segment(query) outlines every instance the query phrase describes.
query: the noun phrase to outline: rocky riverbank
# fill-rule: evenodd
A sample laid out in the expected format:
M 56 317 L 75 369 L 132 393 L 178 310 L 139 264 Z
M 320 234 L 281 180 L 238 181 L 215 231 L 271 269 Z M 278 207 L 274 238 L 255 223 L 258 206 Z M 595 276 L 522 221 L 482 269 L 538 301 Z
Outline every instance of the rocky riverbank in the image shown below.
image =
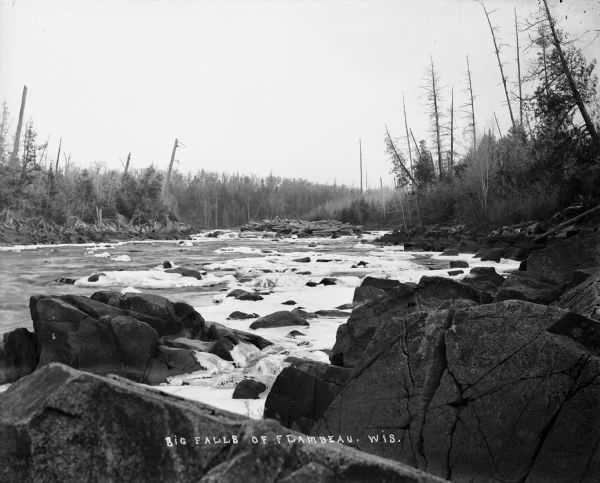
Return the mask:
M 353 434 L 355 448 L 401 462 L 453 481 L 597 481 L 600 477 L 600 418 L 597 411 L 600 400 L 600 234 L 597 230 L 552 243 L 528 256 L 521 270 L 503 279 L 492 270 L 474 269 L 462 282 L 440 277 L 423 277 L 418 284 L 366 281 L 355 292 L 354 310 L 347 323 L 340 326 L 330 358 L 332 365 L 294 361 L 277 379 L 266 401 L 265 416 L 278 419 L 282 424 L 314 436 L 325 434 Z
M 250 231 L 273 232 L 278 235 L 295 235 L 298 237 L 333 237 L 358 235 L 362 233 L 362 227 L 357 225 L 352 225 L 333 220 L 308 221 L 300 220 L 280 219 L 278 218 L 273 220 L 263 220 L 259 222 L 250 222 L 240 227 L 240 231 Z
M 116 241 L 158 239 L 164 240 L 173 239 L 187 239 L 194 232 L 191 226 L 182 223 L 169 221 L 168 223 L 151 222 L 144 224 L 133 225 L 123 221 L 114 221 L 106 220 L 98 224 L 92 224 L 78 221 L 67 226 L 45 221 L 39 218 L 21 220 L 10 218 L 0 224 L 0 245 L 64 244 L 81 243 L 112 242 Z
M 429 225 L 407 229 L 399 227 L 375 240 L 375 243 L 383 245 L 403 245 L 407 251 L 444 251 L 448 249 L 456 249 L 462 252 L 473 252 L 483 259 L 496 260 L 507 258 L 522 261 L 536 251 L 543 249 L 556 241 L 564 240 L 580 234 L 584 235 L 596 232 L 597 228 L 600 224 L 600 207 L 588 209 L 582 205 L 573 205 L 557 213 L 550 220 L 536 221 L 528 221 L 508 226 L 502 226 L 487 232 L 484 227 L 476 227 L 464 225 Z
M 264 481 L 263 474 L 274 475 L 272 480 L 295 481 L 307 477 L 323 481 L 474 481 L 594 481 L 600 478 L 599 453 L 600 427 L 597 411 L 600 395 L 600 231 L 596 228 L 555 241 L 529 255 L 519 271 L 515 262 L 496 264 L 458 255 L 455 247 L 414 261 L 434 269 L 410 278 L 400 269 L 394 277 L 363 271 L 378 260 L 359 256 L 318 255 L 316 251 L 268 254 L 261 269 L 239 270 L 258 258 L 204 265 L 204 272 L 178 267 L 176 275 L 198 284 L 211 277 L 210 270 L 236 270 L 220 279 L 248 283 L 222 293 L 220 300 L 235 300 L 243 313 L 227 310 L 237 329 L 209 321 L 216 308 L 204 307 L 201 314 L 188 304 L 148 293 L 97 291 L 89 297 L 80 295 L 31 296 L 30 304 L 33 332 L 20 328 L 5 334 L 0 356 L 0 383 L 14 382 L 0 398 L 0 480 L 34 481 L 49 473 L 53 479 L 74 479 L 88 470 L 107 479 L 130 479 L 134 467 L 141 479 L 149 478 L 146 468 L 166 480 L 236 481 L 242 473 L 248 481 Z M 127 381 L 156 385 L 175 380 L 189 386 L 226 366 L 219 381 L 235 386 L 232 397 L 249 401 L 267 393 L 263 421 L 250 421 L 212 407 L 160 394 Z M 268 289 L 274 269 L 281 284 L 305 272 L 308 263 L 316 278 L 291 300 Z M 332 327 L 330 345 L 317 347 L 320 358 L 304 338 L 311 327 Z M 382 268 L 414 256 L 397 249 L 377 248 L 386 258 Z M 347 289 L 342 305 L 331 291 L 351 274 L 363 273 Z M 306 304 L 322 286 L 330 306 L 313 307 Z M 109 273 L 86 279 L 90 286 L 101 287 Z M 80 463 L 82 457 L 93 462 L 87 470 Z M 60 464 L 48 463 L 55 454 L 61 455 Z M 323 274 L 318 267 L 340 266 Z M 348 322 L 331 324 L 331 316 Z M 220 440 L 206 445 L 204 436 Z M 293 340 L 294 352 L 282 343 Z M 236 249 L 256 255 L 248 246 Z M 273 364 L 273 353 L 282 364 Z M 321 240 L 331 245 L 342 241 Z

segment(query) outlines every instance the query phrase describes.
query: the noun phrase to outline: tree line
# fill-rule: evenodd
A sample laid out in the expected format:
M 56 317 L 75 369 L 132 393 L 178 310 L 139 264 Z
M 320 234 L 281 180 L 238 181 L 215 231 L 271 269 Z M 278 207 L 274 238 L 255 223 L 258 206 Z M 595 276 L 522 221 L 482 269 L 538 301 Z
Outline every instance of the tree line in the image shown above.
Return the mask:
M 36 217 L 63 225 L 69 225 L 80 220 L 89 223 L 99 223 L 110 220 L 136 224 L 154 221 L 164 222 L 168 219 L 186 222 L 199 229 L 206 229 L 235 227 L 250 221 L 278 217 L 307 218 L 321 206 L 338 197 L 354 196 L 354 190 L 345 186 L 317 183 L 301 179 L 290 179 L 271 175 L 264 177 L 241 174 L 226 174 L 202 170 L 194 174 L 172 170 L 166 185 L 166 174 L 152 166 L 137 170 L 129 169 L 130 154 L 123 170 L 109 169 L 102 162 L 87 168 L 78 167 L 60 147 L 55 157 L 48 156 L 47 143 L 40 143 L 32 121 L 26 123 L 19 150 L 22 154 L 15 164 L 10 148 L 8 128 L 10 114 L 4 102 L 0 124 L 0 211 L 4 216 L 25 218 Z
M 491 45 L 498 64 L 499 84 L 503 91 L 511 124 L 508 131 L 502 132 L 494 112 L 495 126 L 482 129 L 476 118 L 476 77 L 466 56 L 464 89 L 467 101 L 459 111 L 455 106 L 454 89 L 443 92 L 440 74 L 431 56 L 426 71 L 426 113 L 430 123 L 431 139 L 417 141 L 411 129 L 404 104 L 404 131 L 401 136 L 393 137 L 386 125 L 384 141 L 397 191 L 392 197 L 373 196 L 349 201 L 345 207 L 332 210 L 331 216 L 351 217 L 364 223 L 400 225 L 406 229 L 428 223 L 465 223 L 480 226 L 493 226 L 547 218 L 554 212 L 573 203 L 591 206 L 600 203 L 600 140 L 598 134 L 600 103 L 597 90 L 596 59 L 588 60 L 568 33 L 558 28 L 546 1 L 542 1 L 537 18 L 519 20 L 515 9 L 516 65 L 515 82 L 510 82 L 503 58 L 505 50 L 486 5 L 481 1 L 482 17 L 489 26 Z M 469 141 L 462 155 L 457 150 L 457 121 L 463 117 L 463 131 Z M 520 40 L 525 41 L 530 60 L 522 67 Z
M 428 59 L 425 84 L 426 104 L 424 111 L 430 122 L 431 138 L 416 140 L 403 102 L 404 130 L 400 136 L 393 136 L 385 125 L 384 141 L 396 190 L 356 190 L 348 187 L 273 176 L 263 177 L 202 171 L 186 174 L 171 169 L 178 141 L 174 145 L 171 163 L 166 174 L 152 166 L 139 170 L 129 169 L 130 154 L 122 170 L 108 169 L 102 162 L 80 169 L 62 147 L 62 139 L 55 157 L 47 151 L 48 143 L 39 141 L 32 119 L 22 124 L 26 92 L 25 88 L 16 132 L 10 140 L 11 117 L 5 102 L 0 115 L 0 212 L 10 216 L 35 217 L 67 225 L 78 220 L 97 223 L 109 218 L 136 224 L 169 219 L 184 221 L 200 229 L 234 227 L 252 220 L 279 217 L 314 219 L 330 218 L 372 226 L 400 225 L 408 228 L 430 223 L 467 223 L 481 226 L 505 224 L 548 217 L 554 211 L 575 202 L 589 205 L 600 202 L 600 141 L 598 135 L 600 104 L 597 91 L 596 60 L 587 60 L 570 35 L 559 29 L 545 1 L 541 3 L 538 18 L 519 21 L 515 9 L 516 81 L 511 83 L 503 59 L 504 51 L 490 13 L 482 1 L 482 20 L 490 27 L 490 38 L 511 123 L 509 130 L 503 133 L 498 125 L 482 128 L 476 117 L 477 75 L 465 57 L 464 105 L 456 107 L 454 87 L 447 93 L 433 58 Z M 526 41 L 530 59 L 522 68 L 519 38 Z M 470 142 L 461 154 L 456 141 L 461 128 Z

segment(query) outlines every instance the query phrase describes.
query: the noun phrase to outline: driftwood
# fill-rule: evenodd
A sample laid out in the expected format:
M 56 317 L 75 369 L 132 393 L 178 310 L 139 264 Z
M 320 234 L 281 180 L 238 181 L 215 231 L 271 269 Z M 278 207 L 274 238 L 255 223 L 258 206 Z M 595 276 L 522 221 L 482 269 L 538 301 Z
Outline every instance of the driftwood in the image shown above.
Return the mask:
M 599 205 L 580 214 L 566 221 L 561 223 L 550 230 L 541 235 L 537 237 L 532 241 L 538 242 L 543 240 L 549 236 L 559 231 L 563 228 L 583 219 L 600 212 L 600 205 Z

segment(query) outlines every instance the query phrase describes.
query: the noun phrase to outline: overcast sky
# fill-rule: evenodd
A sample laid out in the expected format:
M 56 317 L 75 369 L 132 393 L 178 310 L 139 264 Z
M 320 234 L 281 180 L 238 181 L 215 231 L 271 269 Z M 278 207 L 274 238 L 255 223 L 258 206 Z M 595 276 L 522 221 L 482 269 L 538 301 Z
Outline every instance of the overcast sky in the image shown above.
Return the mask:
M 153 164 L 163 170 L 168 163 L 175 136 L 186 145 L 177 154 L 179 170 L 193 172 L 202 169 L 304 178 L 358 185 L 358 138 L 362 138 L 364 158 L 370 185 L 392 183 L 383 142 L 386 122 L 394 136 L 403 136 L 402 97 L 404 92 L 409 123 L 418 139 L 429 138 L 424 91 L 425 73 L 431 55 L 441 75 L 445 110 L 449 106 L 450 88 L 455 88 L 455 107 L 465 102 L 465 56 L 469 55 L 476 98 L 476 115 L 480 128 L 491 126 L 495 111 L 503 131 L 510 126 L 490 33 L 481 6 L 471 0 L 324 1 L 42 0 L 0 0 L 0 101 L 6 100 L 13 116 L 14 130 L 23 84 L 28 86 L 26 118 L 34 120 L 42 143 L 49 137 L 50 160 L 55 157 L 60 136 L 65 150 L 80 167 L 103 161 L 108 167 L 119 167 L 130 151 L 134 169 Z M 588 59 L 598 57 L 600 41 L 585 31 L 600 28 L 599 0 L 550 0 L 562 26 L 584 38 L 581 44 Z M 537 10 L 538 0 L 490 0 L 486 2 L 504 45 L 502 53 L 509 82 L 516 78 L 513 8 L 522 18 Z M 457 117 L 458 128 L 464 128 L 464 118 Z

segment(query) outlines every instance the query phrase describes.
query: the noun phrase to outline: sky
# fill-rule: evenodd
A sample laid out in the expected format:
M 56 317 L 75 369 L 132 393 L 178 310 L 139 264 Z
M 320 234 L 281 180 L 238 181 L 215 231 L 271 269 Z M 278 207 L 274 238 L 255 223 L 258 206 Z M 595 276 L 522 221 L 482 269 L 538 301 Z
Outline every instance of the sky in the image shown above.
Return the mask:
M 480 5 L 472 0 L 312 0 L 230 1 L 153 0 L 0 0 L 0 102 L 7 101 L 15 130 L 23 85 L 28 87 L 25 118 L 33 120 L 41 143 L 48 141 L 49 160 L 55 159 L 60 137 L 64 154 L 71 155 L 71 163 L 83 167 L 101 165 L 119 169 L 130 151 L 132 169 L 152 165 L 166 170 L 175 138 L 181 139 L 176 167 L 183 172 L 210 171 L 291 177 L 358 186 L 360 137 L 368 186 L 392 184 L 384 142 L 385 124 L 403 149 L 405 145 L 402 103 L 404 95 L 409 125 L 417 139 L 431 139 L 425 93 L 426 73 L 431 57 L 441 77 L 443 113 L 448 113 L 452 87 L 457 111 L 466 101 L 466 55 L 471 65 L 478 128 L 491 128 L 496 113 L 502 132 L 509 128 L 509 118 L 489 28 Z M 587 59 L 598 58 L 600 41 L 591 30 L 600 29 L 600 0 L 549 0 L 561 27 L 578 36 Z M 502 44 L 502 57 L 510 84 L 515 82 L 514 8 L 520 19 L 532 18 L 539 0 L 486 0 Z M 456 117 L 460 152 L 469 141 L 464 133 L 467 118 L 458 111 Z M 527 33 L 520 34 L 521 47 L 527 44 Z

